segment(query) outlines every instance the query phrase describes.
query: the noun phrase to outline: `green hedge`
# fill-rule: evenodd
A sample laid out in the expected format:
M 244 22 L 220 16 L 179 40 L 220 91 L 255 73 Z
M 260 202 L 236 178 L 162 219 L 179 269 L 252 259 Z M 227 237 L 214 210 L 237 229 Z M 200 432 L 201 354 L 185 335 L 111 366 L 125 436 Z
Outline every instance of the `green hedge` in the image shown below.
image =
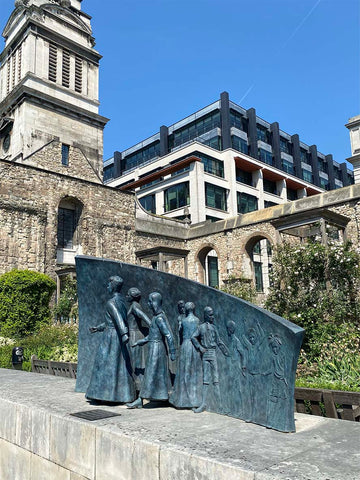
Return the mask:
M 16 338 L 21 338 L 31 334 L 37 331 L 44 325 L 49 324 L 51 317 L 49 302 L 56 287 L 55 282 L 48 276 L 40 273 L 26 270 L 14 270 L 0 276 L 0 335 L 5 337 Z
M 0 368 L 12 368 L 11 357 L 13 346 L 22 346 L 24 349 L 24 357 L 23 370 L 31 370 L 31 356 L 34 355 L 43 360 L 61 361 L 68 362 L 77 362 L 78 340 L 78 329 L 77 325 L 51 325 L 43 327 L 40 331 L 33 335 L 20 339 L 15 340 L 9 339 L 0 339 Z

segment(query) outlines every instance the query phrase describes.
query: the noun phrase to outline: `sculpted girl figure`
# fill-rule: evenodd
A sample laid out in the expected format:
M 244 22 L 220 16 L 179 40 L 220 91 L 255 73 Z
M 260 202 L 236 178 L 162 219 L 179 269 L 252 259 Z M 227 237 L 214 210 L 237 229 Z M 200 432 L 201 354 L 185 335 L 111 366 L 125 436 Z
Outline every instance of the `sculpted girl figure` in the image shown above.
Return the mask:
M 131 356 L 136 388 L 139 391 L 141 387 L 141 383 L 144 375 L 145 367 L 145 349 L 135 344 L 137 341 L 142 339 L 148 335 L 149 329 L 151 322 L 147 315 L 144 312 L 140 304 L 141 297 L 141 293 L 139 289 L 135 287 L 131 287 L 128 291 L 126 298 L 130 305 L 127 313 L 127 317 L 129 330 L 129 341 L 131 349 Z
M 143 399 L 165 401 L 169 398 L 168 393 L 170 385 L 170 375 L 168 363 L 167 348 L 166 350 L 165 338 L 169 352 L 171 360 L 175 362 L 176 354 L 174 340 L 167 318 L 162 308 L 162 299 L 161 294 L 157 292 L 153 292 L 149 296 L 148 304 L 153 313 L 148 336 L 137 341 L 132 347 L 148 345 L 148 355 L 145 368 L 145 373 L 138 399 L 133 402 L 128 404 L 128 408 L 142 408 L 143 404 Z
M 179 360 L 178 367 L 175 378 L 174 389 L 170 396 L 170 401 L 176 408 L 192 408 L 197 407 L 201 404 L 202 394 L 202 364 L 200 354 L 195 347 L 191 339 L 199 325 L 199 319 L 194 315 L 195 305 L 191 302 L 187 302 L 184 306 L 184 315 L 178 317 L 180 342 Z

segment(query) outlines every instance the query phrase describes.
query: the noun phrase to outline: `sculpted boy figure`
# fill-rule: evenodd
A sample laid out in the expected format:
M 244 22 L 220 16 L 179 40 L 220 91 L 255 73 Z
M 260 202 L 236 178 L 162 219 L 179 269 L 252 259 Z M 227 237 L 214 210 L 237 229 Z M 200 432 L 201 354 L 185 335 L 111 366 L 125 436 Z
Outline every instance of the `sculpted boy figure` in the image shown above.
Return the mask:
M 192 410 L 196 413 L 202 413 L 206 408 L 207 395 L 210 383 L 214 384 L 215 390 L 215 397 L 216 405 L 220 408 L 220 400 L 219 377 L 217 359 L 217 348 L 219 348 L 225 356 L 230 356 L 227 348 L 221 339 L 214 323 L 214 315 L 212 307 L 207 306 L 204 310 L 204 321 L 195 331 L 191 339 L 196 349 L 201 352 L 202 356 L 203 372 L 203 393 L 201 406 Z
M 147 359 L 145 369 L 145 373 L 138 399 L 127 405 L 130 408 L 142 408 L 143 403 L 143 399 L 156 400 L 164 401 L 168 400 L 168 395 L 170 384 L 170 378 L 165 340 L 166 339 L 172 362 L 176 359 L 174 340 L 167 318 L 162 308 L 162 298 L 159 292 L 150 293 L 148 304 L 153 313 L 148 336 L 136 342 L 133 347 L 148 344 L 149 346 Z

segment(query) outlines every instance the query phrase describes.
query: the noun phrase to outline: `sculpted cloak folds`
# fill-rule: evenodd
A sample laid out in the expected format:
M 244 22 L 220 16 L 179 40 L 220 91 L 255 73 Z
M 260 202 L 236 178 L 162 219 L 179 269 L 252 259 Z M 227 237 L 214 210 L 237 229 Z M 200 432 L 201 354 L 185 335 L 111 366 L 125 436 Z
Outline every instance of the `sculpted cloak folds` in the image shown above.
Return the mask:
M 181 342 L 178 367 L 175 379 L 174 389 L 170 397 L 170 401 L 176 408 L 190 408 L 197 407 L 201 404 L 202 392 L 202 365 L 200 355 L 196 349 L 191 339 L 199 324 L 199 320 L 192 312 L 188 315 L 183 317 L 179 322 L 179 331 Z
M 119 293 L 115 293 L 111 299 L 107 302 L 105 310 L 105 321 L 96 327 L 98 331 L 102 332 L 93 367 L 90 383 L 86 393 L 86 398 L 90 399 L 114 402 L 124 403 L 133 401 L 135 397 L 135 387 L 128 343 L 122 341 L 123 335 L 128 335 L 127 318 L 127 310 L 123 298 Z
M 168 361 L 167 350 L 165 344 L 165 337 L 169 347 L 170 353 L 175 351 L 173 336 L 169 326 L 168 321 L 163 311 L 161 311 L 152 318 L 149 333 L 145 340 L 148 344 L 148 355 L 144 377 L 140 393 L 141 398 L 157 400 L 167 400 L 170 386 L 170 375 Z

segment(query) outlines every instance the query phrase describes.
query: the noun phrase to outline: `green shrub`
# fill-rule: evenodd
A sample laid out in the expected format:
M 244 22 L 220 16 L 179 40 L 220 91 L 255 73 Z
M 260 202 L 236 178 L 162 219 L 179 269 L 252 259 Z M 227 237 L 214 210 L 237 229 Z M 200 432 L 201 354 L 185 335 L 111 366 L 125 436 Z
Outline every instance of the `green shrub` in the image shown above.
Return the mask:
M 3 345 L 5 346 L 0 346 L 0 368 L 12 368 L 12 352 L 13 346 L 7 345 Z
M 52 295 L 56 287 L 55 282 L 49 277 L 43 274 L 26 270 L 22 271 L 18 270 L 14 270 L 0 276 L 0 334 L 6 337 L 17 338 L 21 338 L 39 330 L 41 326 L 49 323 L 51 318 L 49 304 Z
M 358 252 L 352 248 L 350 243 L 324 245 L 314 242 L 299 245 L 283 244 L 276 249 L 271 277 L 271 289 L 266 304 L 267 308 L 305 328 L 305 339 L 299 360 L 297 375 L 297 385 L 318 388 L 328 388 L 344 390 L 360 390 L 360 352 L 360 318 L 359 299 L 360 277 L 360 257 Z
M 221 290 L 227 293 L 253 303 L 255 301 L 257 293 L 253 285 L 251 280 L 243 277 L 228 276 L 230 277 L 224 281 L 224 285 Z
M 306 331 L 306 346 L 312 339 L 314 328 L 317 336 L 317 325 L 326 323 L 339 325 L 345 322 L 359 324 L 360 255 L 351 246 L 350 242 L 340 245 L 333 245 L 325 246 L 316 242 L 310 242 L 300 245 L 283 244 L 276 249 L 271 274 L 271 288 L 266 304 L 267 308 L 303 327 Z
M 67 277 L 65 281 L 61 292 L 60 297 L 57 302 L 53 309 L 53 314 L 55 318 L 59 321 L 63 319 L 67 320 L 70 318 L 78 318 L 77 295 L 77 284 L 75 279 Z
M 17 340 L 16 345 L 24 347 L 24 357 L 23 370 L 31 370 L 31 356 L 35 355 L 39 358 L 45 360 L 77 362 L 78 328 L 76 325 L 52 325 L 44 327 L 36 334 Z M 13 345 L 0 346 L 0 368 L 11 368 L 11 356 Z

